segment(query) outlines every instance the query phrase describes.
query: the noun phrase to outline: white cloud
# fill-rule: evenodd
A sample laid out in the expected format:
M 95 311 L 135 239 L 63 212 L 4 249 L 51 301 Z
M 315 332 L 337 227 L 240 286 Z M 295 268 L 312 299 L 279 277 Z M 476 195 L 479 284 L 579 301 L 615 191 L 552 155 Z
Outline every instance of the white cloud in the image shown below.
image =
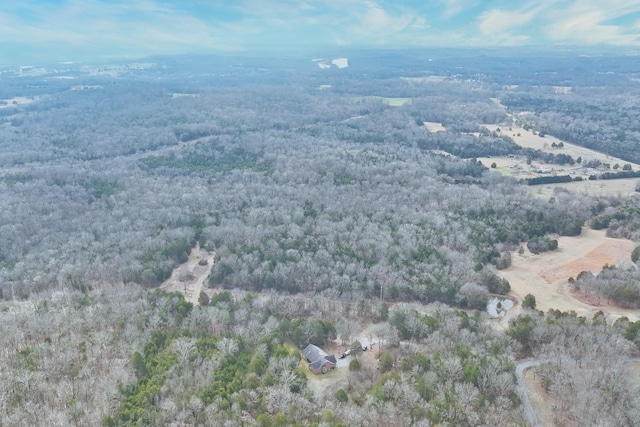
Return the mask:
M 210 25 L 186 12 L 162 6 L 155 2 L 147 0 L 135 0 L 124 2 L 106 2 L 98 0 L 72 0 L 53 6 L 26 4 L 25 10 L 30 19 L 20 18 L 24 14 L 14 12 L 10 14 L 0 15 L 0 39 L 19 40 L 21 44 L 29 45 L 36 49 L 47 50 L 50 55 L 58 51 L 62 55 L 75 54 L 78 58 L 86 54 L 93 55 L 140 56 L 158 53 L 181 53 L 187 50 L 221 48 L 233 46 L 232 41 L 225 44 L 219 43 L 220 37 Z
M 549 39 L 559 42 L 582 44 L 640 45 L 640 28 L 633 25 L 624 26 L 620 25 L 614 25 L 609 22 L 632 13 L 640 12 L 640 3 L 636 0 L 611 0 L 606 4 L 593 1 L 574 2 L 565 9 L 549 16 L 550 23 L 544 27 L 545 33 Z
M 442 15 L 443 18 L 447 19 L 451 18 L 467 9 L 475 6 L 477 2 L 474 0 L 440 0 L 440 2 L 444 7 L 444 11 Z
M 632 22 L 623 20 L 628 14 L 640 12 L 640 0 L 569 0 L 528 0 L 513 7 L 488 7 L 481 0 L 438 0 L 430 2 L 428 16 L 421 15 L 416 9 L 426 10 L 422 4 L 412 8 L 405 2 L 386 0 L 239 0 L 224 3 L 208 0 L 62 0 L 48 4 L 33 0 L 4 1 L 0 6 L 0 47 L 17 55 L 20 50 L 38 52 L 77 52 L 79 57 L 85 52 L 109 55 L 143 56 L 149 54 L 238 49 L 265 46 L 277 48 L 290 45 L 379 46 L 441 46 L 514 45 L 545 42 L 583 44 L 605 43 L 634 45 L 639 43 L 640 21 Z M 487 9 L 475 19 L 463 21 L 462 13 L 483 7 Z M 7 40 L 18 40 L 21 48 L 12 47 Z M 505 0 L 491 3 L 505 5 Z
M 480 15 L 478 27 L 482 34 L 489 35 L 503 33 L 528 23 L 536 16 L 536 12 L 531 10 L 527 11 L 508 11 L 496 9 L 491 9 L 493 10 L 486 11 Z

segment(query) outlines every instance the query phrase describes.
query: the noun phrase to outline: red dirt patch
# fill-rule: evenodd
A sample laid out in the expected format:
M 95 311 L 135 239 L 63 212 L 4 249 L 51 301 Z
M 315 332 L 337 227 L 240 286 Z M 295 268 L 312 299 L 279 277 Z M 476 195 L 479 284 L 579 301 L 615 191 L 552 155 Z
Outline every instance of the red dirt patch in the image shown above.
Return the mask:
M 554 282 L 576 276 L 583 271 L 588 271 L 595 273 L 602 269 L 605 264 L 613 265 L 620 260 L 625 258 L 632 251 L 635 246 L 634 242 L 626 240 L 609 240 L 602 243 L 582 257 L 569 262 L 561 266 L 541 271 L 538 275 L 550 284 Z

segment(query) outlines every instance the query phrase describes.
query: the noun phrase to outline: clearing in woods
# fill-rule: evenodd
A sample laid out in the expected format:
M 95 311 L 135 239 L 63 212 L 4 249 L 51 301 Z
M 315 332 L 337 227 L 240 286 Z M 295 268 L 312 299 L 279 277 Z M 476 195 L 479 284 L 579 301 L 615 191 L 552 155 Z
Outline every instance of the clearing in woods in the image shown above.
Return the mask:
M 160 289 L 170 292 L 178 291 L 184 294 L 186 300 L 196 305 L 199 305 L 198 300 L 204 284 L 211 272 L 215 259 L 215 252 L 205 250 L 200 248 L 199 244 L 195 244 L 197 245 L 192 249 L 187 262 L 177 267 L 172 273 L 171 277 L 164 282 L 160 287 Z
M 606 299 L 602 298 L 600 303 L 588 301 L 571 290 L 568 281 L 570 277 L 576 277 L 581 271 L 590 271 L 595 274 L 599 273 L 605 264 L 616 265 L 630 261 L 630 254 L 636 245 L 631 240 L 608 238 L 603 230 L 592 230 L 587 227 L 583 227 L 581 235 L 572 237 L 562 236 L 558 238 L 558 250 L 533 255 L 525 248 L 523 255 L 512 253 L 512 264 L 509 268 L 497 272 L 498 275 L 508 280 L 511 286 L 510 296 L 521 302 L 527 293 L 535 296 L 538 309 L 546 312 L 551 309 L 557 309 L 563 311 L 575 311 L 578 315 L 591 317 L 595 312 L 601 310 L 612 320 L 624 316 L 633 321 L 640 319 L 638 310 L 620 308 L 606 303 Z M 520 304 L 509 311 L 500 322 L 502 327 L 507 327 L 510 319 L 516 317 L 522 310 Z
M 429 132 L 434 133 L 432 132 L 446 131 L 446 130 L 442 123 L 436 122 L 429 122 L 425 121 L 424 123 L 423 121 L 423 125 Z

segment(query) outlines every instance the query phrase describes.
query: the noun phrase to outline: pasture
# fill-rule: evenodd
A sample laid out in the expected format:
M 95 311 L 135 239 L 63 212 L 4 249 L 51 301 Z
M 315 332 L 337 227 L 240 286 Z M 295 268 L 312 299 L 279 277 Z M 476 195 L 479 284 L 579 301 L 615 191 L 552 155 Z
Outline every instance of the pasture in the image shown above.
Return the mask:
M 512 255 L 512 264 L 509 268 L 496 272 L 499 276 L 508 280 L 511 285 L 510 296 L 521 302 L 528 293 L 536 297 L 537 309 L 545 312 L 551 309 L 557 309 L 563 311 L 574 311 L 579 315 L 590 317 L 599 310 L 604 311 L 608 318 L 615 319 L 625 315 L 632 321 L 639 320 L 638 310 L 625 309 L 607 304 L 603 298 L 598 305 L 587 301 L 579 294 L 574 294 L 569 285 L 568 279 L 576 276 L 582 271 L 600 272 L 604 264 L 617 265 L 630 262 L 630 254 L 636 244 L 632 241 L 607 237 L 604 230 L 592 230 L 584 226 L 581 235 L 572 237 L 564 236 L 558 237 L 558 250 L 533 255 L 526 248 L 521 256 L 515 251 Z M 510 310 L 501 322 L 505 327 L 509 319 L 514 317 L 521 312 L 521 305 Z

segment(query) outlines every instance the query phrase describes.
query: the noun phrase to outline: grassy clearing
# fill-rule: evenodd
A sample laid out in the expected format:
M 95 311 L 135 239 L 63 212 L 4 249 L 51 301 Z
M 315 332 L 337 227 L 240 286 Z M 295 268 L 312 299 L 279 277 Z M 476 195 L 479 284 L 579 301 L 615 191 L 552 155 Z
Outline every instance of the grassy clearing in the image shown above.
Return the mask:
M 187 97 L 198 98 L 199 96 L 198 94 L 188 93 L 172 93 L 170 94 L 171 98 L 182 98 Z
M 412 103 L 412 98 L 381 98 L 381 101 L 385 104 L 391 106 L 398 106 L 411 105 Z
M 367 96 L 365 97 L 359 97 L 354 100 L 357 102 L 362 102 L 370 100 L 376 100 L 384 104 L 389 106 L 396 107 L 407 105 L 412 105 L 412 98 L 403 98 L 399 97 L 397 98 L 374 96 Z
M 553 196 L 557 188 L 561 188 L 568 191 L 591 195 L 627 196 L 635 193 L 635 187 L 640 178 L 634 178 L 615 179 L 605 180 L 589 180 L 588 174 L 577 165 L 557 165 L 549 165 L 553 170 L 553 175 L 569 175 L 573 177 L 581 176 L 583 180 L 564 183 L 557 183 L 528 186 L 534 196 L 538 197 L 547 198 Z M 518 179 L 527 179 L 546 175 L 533 172 L 529 166 L 522 160 L 503 157 L 482 157 L 477 159 L 482 162 L 484 166 L 505 176 L 509 176 Z M 496 163 L 496 168 L 491 168 L 492 163 Z
M 429 122 L 425 121 L 424 123 L 423 121 L 423 125 L 429 132 L 433 132 L 446 131 L 442 123 L 438 122 Z
M 533 255 L 526 248 L 522 256 L 515 251 L 512 255 L 512 266 L 497 273 L 500 277 L 507 279 L 511 286 L 510 296 L 521 302 L 527 293 L 535 296 L 538 309 L 546 312 L 551 309 L 558 309 L 562 311 L 574 311 L 580 315 L 591 317 L 597 310 L 603 310 L 612 320 L 624 316 L 634 321 L 638 319 L 637 310 L 624 309 L 602 303 L 598 306 L 589 304 L 578 299 L 571 293 L 567 280 L 571 277 L 576 277 L 581 271 L 587 270 L 597 274 L 605 264 L 616 265 L 630 260 L 630 254 L 635 245 L 632 241 L 607 237 L 604 230 L 592 230 L 583 226 L 582 234 L 574 237 L 562 236 L 558 238 L 559 248 L 555 251 Z M 517 305 L 501 321 L 506 325 L 509 319 L 521 312 L 521 306 Z

